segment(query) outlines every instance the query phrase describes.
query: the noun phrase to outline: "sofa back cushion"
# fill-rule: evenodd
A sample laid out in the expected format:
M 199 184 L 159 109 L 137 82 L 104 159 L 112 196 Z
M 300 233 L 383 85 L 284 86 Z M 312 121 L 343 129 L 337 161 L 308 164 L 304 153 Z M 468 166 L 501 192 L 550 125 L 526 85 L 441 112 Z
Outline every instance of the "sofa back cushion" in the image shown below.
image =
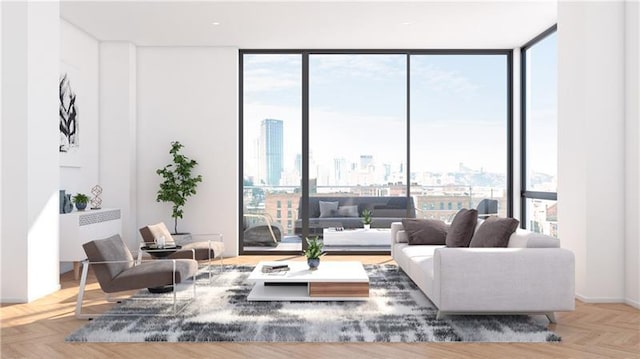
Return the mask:
M 319 218 L 326 218 L 337 217 L 337 212 L 339 204 L 339 202 L 337 201 L 320 201 L 318 202 L 319 206 L 319 209 L 320 213 Z
M 404 229 L 408 236 L 408 243 L 411 245 L 441 245 L 445 244 L 447 232 L 447 226 L 443 221 L 430 219 L 403 219 L 402 222 Z
M 359 217 L 358 206 L 356 205 L 347 205 L 343 206 L 339 206 L 338 209 L 337 213 L 339 217 Z
M 468 247 L 474 234 L 477 221 L 477 210 L 473 209 L 461 209 L 454 218 L 447 233 L 445 242 L 447 247 Z
M 511 235 L 517 228 L 519 223 L 518 219 L 510 218 L 488 217 L 482 224 L 472 238 L 469 247 L 507 247 Z
M 358 210 L 358 216 L 361 216 L 362 210 L 367 209 L 372 210 L 372 217 L 377 218 L 415 218 L 416 214 L 414 205 L 413 198 L 400 197 L 388 196 L 375 197 L 371 196 L 362 197 L 348 196 L 309 196 L 309 218 L 329 218 L 327 217 L 321 217 L 320 205 L 320 201 L 325 202 L 338 202 L 338 207 L 349 206 L 357 206 Z M 303 202 L 299 200 L 298 211 L 298 219 L 301 219 L 302 212 L 301 207 Z M 337 210 L 335 217 L 340 217 Z M 407 206 L 410 210 L 407 216 Z

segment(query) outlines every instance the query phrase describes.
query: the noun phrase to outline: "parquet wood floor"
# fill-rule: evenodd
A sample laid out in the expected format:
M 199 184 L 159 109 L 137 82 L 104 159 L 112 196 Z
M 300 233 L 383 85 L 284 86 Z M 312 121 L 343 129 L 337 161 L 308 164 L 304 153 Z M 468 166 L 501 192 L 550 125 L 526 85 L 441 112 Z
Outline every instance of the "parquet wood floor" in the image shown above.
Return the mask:
M 240 358 L 398 358 L 404 359 L 421 357 L 448 358 L 640 358 L 640 311 L 624 304 L 587 304 L 576 301 L 576 311 L 568 313 L 557 313 L 558 324 L 550 325 L 550 329 L 558 333 L 563 339 L 561 343 L 507 344 L 483 343 L 392 343 L 388 344 L 368 343 L 331 343 L 327 344 L 317 343 L 158 343 L 150 344 L 144 343 L 122 344 L 64 343 L 64 336 L 83 325 L 85 321 L 75 319 L 73 312 L 78 286 L 71 273 L 64 273 L 61 278 L 62 290 L 28 304 L 3 305 L 0 309 L 1 327 L 0 353 L 2 358 L 221 358 L 229 359 Z M 87 288 L 86 308 L 99 313 L 107 309 L 111 304 L 107 303 L 93 276 Z M 370 264 L 393 263 L 389 256 L 328 256 L 323 260 L 357 260 Z M 258 256 L 243 256 L 224 260 L 228 264 L 255 264 L 264 257 Z M 303 260 L 302 257 L 268 256 L 268 260 L 287 259 Z

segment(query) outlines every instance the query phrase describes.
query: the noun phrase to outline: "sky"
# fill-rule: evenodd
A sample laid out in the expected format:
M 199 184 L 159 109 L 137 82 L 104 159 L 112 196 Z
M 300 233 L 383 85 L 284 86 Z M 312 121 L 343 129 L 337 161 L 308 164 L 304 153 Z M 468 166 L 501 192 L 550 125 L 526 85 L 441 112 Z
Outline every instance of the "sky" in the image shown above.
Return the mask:
M 456 171 L 461 163 L 470 168 L 506 174 L 507 136 L 507 59 L 505 55 L 411 55 L 411 87 L 411 172 L 441 172 Z M 376 162 L 392 164 L 394 169 L 406 160 L 406 55 L 337 55 L 311 54 L 309 61 L 310 149 L 314 162 L 330 166 L 334 158 L 343 158 L 356 163 L 361 155 L 373 155 Z M 258 137 L 261 121 L 266 118 L 282 119 L 284 123 L 284 170 L 293 168 L 296 154 L 301 152 L 301 55 L 244 55 L 244 138 L 245 154 L 251 152 Z M 534 170 L 555 174 L 555 164 L 545 160 L 553 149 L 554 137 L 545 135 L 555 123 L 555 72 L 541 71 L 544 76 L 532 72 L 531 92 L 536 101 L 531 101 L 531 118 L 535 123 L 530 132 L 536 136 L 532 148 Z M 548 67 L 554 64 L 553 52 L 555 43 L 554 39 L 532 51 L 531 64 Z

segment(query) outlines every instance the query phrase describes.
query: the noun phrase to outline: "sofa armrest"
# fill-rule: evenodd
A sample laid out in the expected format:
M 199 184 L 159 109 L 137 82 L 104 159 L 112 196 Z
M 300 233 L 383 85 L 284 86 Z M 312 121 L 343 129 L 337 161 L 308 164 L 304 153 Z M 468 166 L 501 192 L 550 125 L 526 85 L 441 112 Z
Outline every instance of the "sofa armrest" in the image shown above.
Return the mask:
M 400 231 L 404 231 L 404 226 L 403 228 L 402 222 L 392 222 L 391 225 L 391 240 L 392 246 L 394 243 L 398 243 L 397 240 L 397 233 Z
M 434 302 L 443 312 L 546 312 L 575 310 L 574 270 L 575 262 L 573 251 L 559 248 L 440 248 L 435 250 L 434 261 Z

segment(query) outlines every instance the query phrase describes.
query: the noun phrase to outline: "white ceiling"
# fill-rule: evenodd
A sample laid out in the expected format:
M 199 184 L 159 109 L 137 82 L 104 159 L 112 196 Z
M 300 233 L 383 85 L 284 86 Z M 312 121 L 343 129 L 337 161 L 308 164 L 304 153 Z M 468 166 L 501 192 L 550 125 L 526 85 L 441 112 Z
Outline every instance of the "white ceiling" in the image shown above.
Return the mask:
M 515 48 L 557 22 L 557 1 L 412 1 L 406 2 L 384 1 L 311 1 L 303 0 L 278 2 L 264 1 L 205 1 L 201 2 L 181 1 L 162 2 L 156 1 L 61 1 L 61 17 L 100 40 L 107 41 L 129 41 L 141 46 L 228 46 L 250 49 L 284 48 L 315 49 L 367 49 L 420 49 Z

